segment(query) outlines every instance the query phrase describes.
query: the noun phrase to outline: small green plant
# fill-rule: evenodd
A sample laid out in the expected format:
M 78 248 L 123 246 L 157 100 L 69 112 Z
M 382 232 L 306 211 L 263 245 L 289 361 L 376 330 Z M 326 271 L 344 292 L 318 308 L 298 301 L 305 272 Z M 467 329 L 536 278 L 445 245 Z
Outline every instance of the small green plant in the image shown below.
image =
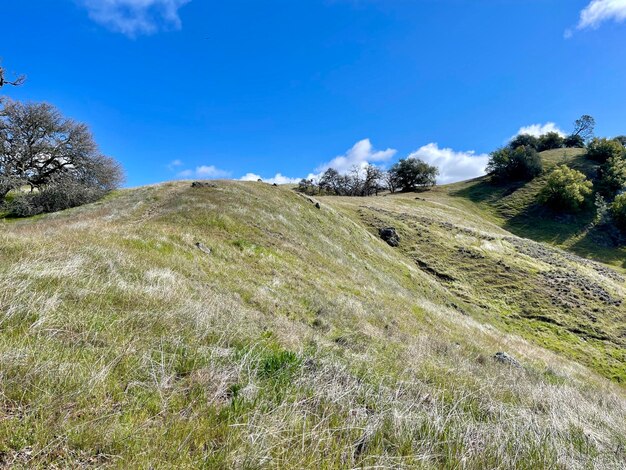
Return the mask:
M 558 210 L 576 211 L 582 208 L 586 201 L 588 196 L 592 193 L 593 186 L 583 173 L 563 165 L 561 165 L 551 173 L 545 186 L 539 194 L 539 201 L 544 204 Z

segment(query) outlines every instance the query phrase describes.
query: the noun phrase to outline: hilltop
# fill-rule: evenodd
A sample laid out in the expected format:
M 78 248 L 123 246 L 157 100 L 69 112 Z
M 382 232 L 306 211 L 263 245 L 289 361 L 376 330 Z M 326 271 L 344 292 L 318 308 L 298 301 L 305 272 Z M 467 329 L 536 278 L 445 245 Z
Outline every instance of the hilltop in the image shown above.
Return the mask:
M 481 180 L 424 193 L 364 198 L 324 197 L 309 199 L 284 186 L 226 181 L 194 188 L 187 181 L 119 191 L 94 204 L 33 218 L 0 222 L 1 399 L 0 456 L 5 466 L 43 467 L 62 466 L 253 468 L 439 467 L 620 468 L 626 463 L 626 308 L 626 280 L 618 270 L 516 235 L 496 206 L 502 198 L 469 198 Z M 393 248 L 379 238 L 379 228 L 395 226 L 401 242 Z

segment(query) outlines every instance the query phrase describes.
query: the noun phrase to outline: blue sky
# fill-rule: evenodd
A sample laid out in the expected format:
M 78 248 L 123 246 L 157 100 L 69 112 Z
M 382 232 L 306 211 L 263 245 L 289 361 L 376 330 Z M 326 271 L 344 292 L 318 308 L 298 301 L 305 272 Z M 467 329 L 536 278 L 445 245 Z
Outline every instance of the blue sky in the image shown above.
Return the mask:
M 51 102 L 67 115 L 90 124 L 103 153 L 119 158 L 126 169 L 129 187 L 183 177 L 273 178 L 277 173 L 296 179 L 320 171 L 330 164 L 343 169 L 366 161 L 384 166 L 412 154 L 442 166 L 442 183 L 480 174 L 488 153 L 526 126 L 557 128 L 567 132 L 576 118 L 585 113 L 596 117 L 598 135 L 626 135 L 626 0 L 133 0 L 26 0 L 3 3 L 0 18 L 3 41 L 0 52 L 6 71 L 28 75 L 25 86 L 1 90 L 14 99 Z

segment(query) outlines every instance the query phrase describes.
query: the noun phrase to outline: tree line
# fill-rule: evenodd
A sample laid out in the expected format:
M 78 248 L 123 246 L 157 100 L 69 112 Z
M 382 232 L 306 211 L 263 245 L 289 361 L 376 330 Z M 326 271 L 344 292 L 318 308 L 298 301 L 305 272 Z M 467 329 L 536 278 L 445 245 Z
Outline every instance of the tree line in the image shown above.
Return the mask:
M 387 172 L 371 164 L 363 166 L 354 165 L 350 171 L 344 174 L 333 168 L 329 168 L 317 179 L 302 179 L 297 187 L 299 191 L 313 195 L 319 194 L 326 195 L 351 196 L 363 197 L 377 195 L 382 191 L 387 191 L 394 193 L 399 191 L 406 192 L 416 191 L 434 186 L 439 172 L 438 168 L 414 157 L 399 160 Z

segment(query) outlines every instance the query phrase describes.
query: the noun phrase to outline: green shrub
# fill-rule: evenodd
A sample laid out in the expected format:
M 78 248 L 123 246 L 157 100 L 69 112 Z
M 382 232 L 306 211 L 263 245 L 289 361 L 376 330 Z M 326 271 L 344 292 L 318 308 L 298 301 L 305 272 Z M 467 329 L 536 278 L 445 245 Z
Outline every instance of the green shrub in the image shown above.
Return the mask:
M 625 150 L 623 145 L 619 142 L 615 140 L 611 140 L 604 138 L 594 138 L 588 145 L 587 157 L 592 160 L 602 163 L 605 163 L 609 158 L 613 157 L 620 158 L 624 156 Z
M 581 136 L 577 135 L 570 135 L 565 138 L 563 143 L 565 148 L 584 148 L 585 146 L 585 142 L 583 138 Z
M 543 151 L 561 148 L 564 146 L 564 138 L 559 134 L 555 132 L 549 132 L 539 137 L 538 142 L 537 151 Z
M 616 197 L 614 201 L 611 206 L 611 212 L 614 220 L 617 226 L 622 230 L 626 232 L 626 193 L 622 193 Z
M 509 144 L 510 148 L 514 149 L 521 146 L 535 148 L 533 149 L 537 150 L 539 143 L 539 139 L 533 135 L 527 134 L 520 134 L 513 139 Z
M 601 167 L 599 173 L 599 184 L 602 194 L 611 198 L 622 189 L 626 188 L 626 156 L 622 157 L 611 156 Z
M 583 173 L 563 165 L 561 165 L 551 173 L 545 186 L 539 194 L 539 198 L 540 202 L 558 210 L 577 211 L 585 204 L 587 198 L 592 192 L 593 186 Z
M 411 157 L 401 160 L 392 166 L 392 168 L 388 171 L 394 175 L 400 188 L 405 192 L 415 191 L 420 188 L 430 187 L 436 185 L 436 178 L 439 174 L 439 169 L 419 159 Z
M 497 179 L 504 181 L 510 181 L 529 180 L 542 173 L 542 163 L 541 158 L 534 148 L 526 146 L 521 146 L 514 149 L 510 147 L 501 148 L 491 153 L 489 162 L 486 170 Z

